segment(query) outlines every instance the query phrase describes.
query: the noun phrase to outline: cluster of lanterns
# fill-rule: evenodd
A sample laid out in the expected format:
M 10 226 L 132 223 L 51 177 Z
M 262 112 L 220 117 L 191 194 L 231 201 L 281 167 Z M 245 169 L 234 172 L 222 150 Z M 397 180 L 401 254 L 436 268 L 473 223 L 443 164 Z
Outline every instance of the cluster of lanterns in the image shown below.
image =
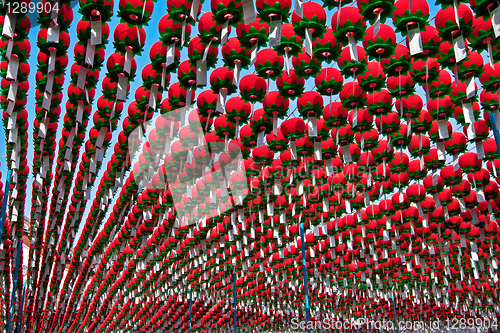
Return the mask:
M 500 48 L 500 5 L 495 0 L 467 1 L 438 0 L 434 18 L 426 0 L 332 1 L 251 0 L 233 1 L 167 0 L 167 12 L 156 23 L 151 20 L 157 2 L 150 0 L 119 0 L 116 25 L 112 28 L 114 2 L 80 0 L 76 28 L 70 1 L 57 0 L 40 12 L 34 114 L 26 111 L 31 46 L 27 37 L 32 24 L 27 15 L 2 8 L 1 104 L 3 109 L 8 171 L 4 198 L 5 220 L 1 242 L 0 268 L 5 272 L 0 297 L 8 331 L 14 326 L 25 332 L 101 332 L 220 331 L 235 327 L 249 331 L 291 330 L 292 319 L 348 321 L 361 318 L 392 321 L 400 317 L 418 321 L 481 318 L 496 321 L 500 315 L 498 288 L 500 145 Z M 32 245 L 28 252 L 21 249 L 27 185 L 30 168 L 33 180 L 30 210 Z M 149 49 L 150 63 L 142 64 L 135 59 L 145 51 L 147 26 L 157 29 L 160 37 Z M 74 59 L 68 74 L 70 30 L 75 28 Z M 28 145 L 28 122 L 34 122 L 33 145 Z M 30 263 L 26 277 L 16 268 L 23 260 Z M 114 53 L 104 54 L 112 32 Z M 33 154 L 32 168 L 28 167 L 28 148 Z M 141 84 L 130 92 L 133 80 Z

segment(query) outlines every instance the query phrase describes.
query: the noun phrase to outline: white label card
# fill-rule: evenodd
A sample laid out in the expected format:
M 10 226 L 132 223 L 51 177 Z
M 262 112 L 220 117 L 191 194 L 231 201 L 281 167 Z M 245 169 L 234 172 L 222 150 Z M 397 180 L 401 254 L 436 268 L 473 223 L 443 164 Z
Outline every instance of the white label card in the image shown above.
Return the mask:
M 92 67 L 93 67 L 95 54 L 95 45 L 91 45 L 90 40 L 87 43 L 87 45 L 85 59 L 85 63 L 86 63 Z
M 500 5 L 490 12 L 491 22 L 492 23 L 495 36 L 497 39 L 500 35 Z
M 78 74 L 77 85 L 78 88 L 83 89 L 84 89 L 87 77 L 87 74 L 88 70 L 86 67 L 82 66 L 80 66 L 80 70 Z
M 59 39 L 60 26 L 57 24 L 53 26 L 49 26 L 49 27 L 47 30 L 47 42 L 50 43 L 56 43 L 60 40 Z
M 8 63 L 7 72 L 6 78 L 10 80 L 16 80 L 19 66 L 19 58 L 16 56 L 12 56 Z
M 173 44 L 168 45 L 167 49 L 166 60 L 166 65 L 167 67 L 173 64 L 175 60 L 175 43 Z
M 312 39 L 312 33 L 311 29 L 306 28 L 305 35 L 305 48 L 306 54 L 312 57 L 313 52 Z
M 17 15 L 14 13 L 10 13 L 6 15 L 5 16 L 4 24 L 3 26 L 2 35 L 8 38 L 12 39 L 14 36 L 15 24 Z
M 350 55 L 352 61 L 358 62 L 358 54 L 357 50 L 356 41 L 350 34 L 348 37 Z
M 250 64 L 252 67 L 255 63 L 258 49 L 258 44 L 255 44 L 252 48 L 251 53 L 251 57 Z
M 221 46 L 222 46 L 226 43 L 228 38 L 229 22 L 230 21 L 226 20 L 223 25 L 221 33 Z
M 91 17 L 91 45 L 100 45 L 102 42 L 102 27 L 101 18 L 99 15 L 97 18 Z
M 199 10 L 200 0 L 193 0 L 192 6 L 191 7 L 190 16 L 193 21 L 196 21 L 197 19 L 198 12 Z
M 466 50 L 464 38 L 462 34 L 453 39 L 453 44 L 455 55 L 456 63 L 457 63 L 463 60 L 467 57 L 467 52 Z
M 409 44 L 410 48 L 410 54 L 413 55 L 423 53 L 423 47 L 422 43 L 421 34 L 419 27 L 417 25 L 417 27 L 408 31 Z
M 295 0 L 295 13 L 302 18 L 303 16 L 303 2 L 300 0 Z
M 18 87 L 18 82 L 16 81 L 11 81 L 9 87 L 9 89 L 7 99 L 10 101 L 15 102 L 16 100 L 17 91 Z
M 475 120 L 474 112 L 473 111 L 473 107 L 471 103 L 463 103 L 462 106 L 464 117 L 464 119 L 465 123 L 470 124 L 474 122 Z
M 242 0 L 242 4 L 244 17 L 245 24 L 249 24 L 255 22 L 256 20 L 255 8 L 254 5 L 253 0 Z
M 271 20 L 270 27 L 269 43 L 269 47 L 273 47 L 280 44 L 281 42 L 281 31 L 282 21 L 283 20 L 280 19 L 276 20 Z
M 467 99 L 469 99 L 473 98 L 476 94 L 475 83 L 475 79 L 473 75 L 466 79 L 466 91 Z
M 118 87 L 116 99 L 120 101 L 125 102 L 126 101 L 126 97 L 128 85 L 128 77 L 124 76 L 125 75 L 120 75 L 118 81 Z

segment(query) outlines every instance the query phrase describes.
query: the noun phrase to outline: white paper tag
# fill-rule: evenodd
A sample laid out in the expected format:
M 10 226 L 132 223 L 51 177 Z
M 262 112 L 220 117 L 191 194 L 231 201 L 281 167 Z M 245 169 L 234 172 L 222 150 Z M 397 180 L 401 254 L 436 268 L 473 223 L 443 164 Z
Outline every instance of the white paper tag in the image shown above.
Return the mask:
M 276 20 L 271 20 L 270 25 L 269 43 L 269 47 L 273 47 L 280 44 L 281 42 L 281 31 L 282 21 L 283 20 L 280 19 Z
M 309 117 L 308 128 L 308 135 L 311 137 L 316 137 L 317 135 L 317 119 L 314 115 L 313 117 Z
M 185 18 L 182 23 L 181 40 L 181 47 L 184 46 L 185 42 L 186 34 L 186 25 L 187 23 Z
M 10 60 L 12 52 L 13 44 L 13 39 L 9 39 L 7 43 L 7 46 L 5 58 L 8 60 Z
M 352 157 L 350 152 L 349 145 L 344 145 L 346 146 L 341 146 L 342 153 L 344 161 L 344 163 L 352 163 Z
M 41 139 L 45 139 L 47 128 L 48 122 L 48 118 L 45 118 L 44 122 L 40 123 L 40 125 L 38 133 L 38 137 Z
M 7 125 L 7 129 L 10 130 L 14 129 L 17 121 L 17 112 L 15 112 L 8 118 Z
M 374 22 L 373 36 L 375 39 L 375 36 L 379 33 L 380 29 L 381 19 L 381 14 L 379 11 L 379 14 L 377 16 L 375 23 Z
M 87 74 L 88 70 L 86 67 L 82 66 L 80 66 L 80 70 L 78 74 L 77 85 L 78 88 L 83 89 L 84 89 L 87 77 Z
M 447 121 L 444 119 L 440 119 L 439 121 L 438 119 L 439 137 L 441 139 L 445 139 L 449 138 L 448 128 L 447 125 Z
M 133 51 L 131 47 L 127 47 L 126 50 L 125 55 L 125 59 L 123 69 L 124 73 L 125 73 L 128 75 L 130 75 L 131 71 L 133 54 Z
M 83 102 L 81 101 L 79 101 L 77 105 L 77 112 L 76 119 L 77 123 L 82 124 L 83 118 Z
M 473 107 L 471 103 L 463 103 L 462 106 L 464 116 L 464 120 L 466 124 L 470 124 L 474 122 L 475 120 L 474 112 L 473 111 Z
M 108 130 L 107 127 L 101 127 L 100 131 L 99 132 L 98 137 L 96 140 L 96 144 L 95 144 L 97 148 L 102 148 L 104 142 L 105 136 Z
M 126 100 L 126 96 L 128 85 L 128 77 L 124 76 L 125 75 L 120 75 L 118 79 L 118 85 L 116 99 L 119 101 L 125 102 Z
M 85 57 L 85 63 L 89 65 L 91 67 L 93 67 L 95 54 L 95 45 L 90 44 L 90 40 L 88 40 L 87 45 Z
M 57 25 L 51 26 L 47 29 L 47 42 L 50 43 L 57 43 L 59 40 L 60 27 L 57 23 Z
M 466 79 L 466 91 L 467 99 L 471 99 L 472 98 L 476 95 L 475 84 L 475 79 L 473 75 Z
M 265 131 L 260 131 L 257 136 L 257 144 L 256 142 L 257 147 L 263 146 L 264 142 Z
M 297 160 L 297 155 L 296 142 L 297 141 L 293 140 L 290 142 L 290 146 L 291 158 L 293 160 Z
M 55 72 L 52 72 L 47 75 L 47 78 L 45 90 L 46 91 L 50 93 L 52 93 L 53 85 L 54 82 Z
M 420 29 L 418 26 L 416 28 L 409 30 L 408 31 L 409 44 L 410 48 L 410 53 L 412 56 L 418 54 L 423 53 L 423 48 Z
M 158 91 L 159 87 L 156 83 L 151 86 L 150 95 L 149 99 L 148 104 L 151 109 L 156 110 L 157 98 Z
M 49 56 L 48 64 L 48 68 L 47 72 L 50 73 L 54 71 L 55 71 L 56 55 L 56 49 L 54 49 L 50 51 Z
M 42 102 L 42 109 L 46 111 L 48 111 L 50 108 L 52 97 L 51 93 L 45 90 Z
M 241 69 L 241 62 L 236 62 L 235 65 L 233 72 L 233 81 L 232 83 L 234 87 L 238 87 L 240 75 Z
M 209 44 L 206 47 L 203 54 L 202 62 L 205 62 L 207 58 L 209 50 L 211 46 L 212 41 L 210 40 Z
M 249 24 L 255 22 L 256 20 L 255 8 L 254 5 L 253 0 L 242 0 L 242 4 L 244 17 L 245 24 Z
M 216 112 L 220 113 L 221 114 L 225 113 L 225 106 L 228 90 L 223 88 L 219 90 L 219 92 L 216 107 Z
M 495 38 L 498 38 L 500 35 L 500 5 L 490 12 L 491 22 L 492 23 L 495 36 Z
M 303 2 L 299 0 L 295 0 L 294 5 L 295 3 L 295 13 L 302 18 L 303 18 Z
M 438 159 L 444 161 L 446 160 L 446 153 L 444 140 L 439 140 L 437 143 L 437 147 Z
M 227 42 L 228 36 L 229 22 L 230 21 L 226 20 L 223 25 L 222 27 L 221 34 L 221 46 L 222 46 Z
M 311 29 L 307 28 L 306 27 L 305 36 L 305 48 L 306 54 L 312 57 L 313 52 L 312 39 L 312 33 Z
M 314 152 L 315 160 L 319 161 L 322 160 L 322 152 L 321 141 L 314 141 Z
M 19 83 L 16 81 L 10 81 L 10 83 L 7 98 L 10 101 L 15 102 Z
M 457 37 L 453 39 L 453 44 L 455 55 L 456 63 L 458 63 L 467 57 L 467 53 L 465 45 L 465 42 L 462 34 L 460 33 Z
M 19 66 L 19 58 L 16 56 L 12 56 L 8 64 L 6 78 L 9 80 L 16 80 Z
M 171 65 L 175 62 L 175 43 L 168 45 L 167 49 L 166 60 L 166 65 L 167 67 Z
M 190 12 L 190 16 L 193 21 L 197 21 L 197 17 L 199 9 L 200 1 L 201 0 L 193 0 L 193 1 Z
M 256 44 L 252 47 L 251 54 L 250 64 L 252 67 L 255 63 L 257 55 L 258 48 L 258 44 Z
M 15 25 L 17 17 L 17 14 L 13 13 L 9 13 L 4 16 L 5 17 L 4 22 L 2 33 L 2 35 L 6 37 L 11 39 L 14 38 Z
M 479 159 L 483 159 L 485 156 L 484 148 L 483 143 L 482 141 L 476 141 L 476 152 L 478 156 Z
M 91 45 L 100 45 L 102 42 L 102 29 L 101 16 L 96 17 L 92 16 L 91 17 Z
M 348 37 L 350 55 L 352 61 L 358 62 L 358 55 L 357 51 L 356 40 L 350 34 Z
M 469 140 L 472 140 L 476 138 L 475 127 L 473 123 L 469 124 L 466 124 L 467 134 Z

